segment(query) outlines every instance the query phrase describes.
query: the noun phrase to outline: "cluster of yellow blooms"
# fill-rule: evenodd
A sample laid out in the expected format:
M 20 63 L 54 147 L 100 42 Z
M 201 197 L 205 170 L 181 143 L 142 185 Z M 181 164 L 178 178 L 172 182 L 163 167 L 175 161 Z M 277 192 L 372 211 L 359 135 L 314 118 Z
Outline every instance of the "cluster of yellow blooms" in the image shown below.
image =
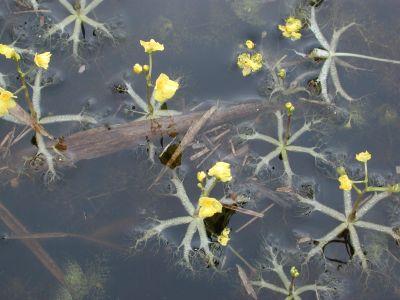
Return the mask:
M 252 73 L 258 72 L 263 66 L 263 57 L 261 53 L 249 54 L 251 53 L 242 53 L 238 56 L 237 61 L 237 65 L 242 71 L 242 75 L 246 77 Z
M 13 93 L 0 87 L 0 117 L 5 115 L 9 113 L 9 109 L 15 108 L 16 103 L 13 99 L 17 98 Z M 40 54 L 36 53 L 34 57 L 34 62 L 38 68 L 42 68 L 47 70 L 50 62 L 51 56 L 51 52 L 45 52 Z M 9 46 L 4 44 L 0 44 L 0 55 L 4 55 L 8 59 L 12 59 L 17 62 L 22 58 L 18 53 L 15 48 Z
M 338 180 L 340 184 L 339 188 L 346 191 L 350 191 L 351 190 L 353 185 L 353 182 L 345 173 L 338 178 Z M 365 164 L 370 160 L 372 156 L 371 155 L 368 151 L 364 151 L 357 154 L 356 155 L 356 160 Z
M 214 214 L 223 212 L 222 211 L 222 204 L 217 199 L 209 197 L 200 197 L 199 202 L 199 212 L 198 214 L 200 218 L 205 218 L 212 217 Z
M 147 41 L 140 40 L 140 44 L 144 49 L 146 53 L 151 54 L 154 52 L 160 51 L 164 51 L 164 45 L 155 41 L 154 39 L 150 39 L 150 41 L 146 42 Z
M 296 40 L 300 39 L 302 35 L 301 36 L 300 30 L 301 30 L 303 26 L 301 20 L 293 17 L 288 17 L 285 21 L 285 25 L 278 25 L 278 29 L 281 31 L 283 36 L 292 40 Z
M 230 164 L 225 162 L 218 162 L 208 171 L 208 175 L 216 178 L 222 182 L 227 182 L 232 180 L 232 177 L 230 168 Z
M 280 69 L 279 70 L 277 74 L 279 78 L 284 79 L 286 78 L 286 70 L 282 68 Z
M 16 106 L 16 103 L 13 98 L 17 98 L 14 94 L 0 87 L 0 116 L 4 116 L 4 115 L 8 114 L 8 110 Z
M 296 267 L 294 266 L 292 266 L 290 270 L 290 273 L 292 278 L 296 278 L 300 276 L 300 274 Z
M 222 232 L 218 237 L 218 243 L 222 245 L 223 246 L 227 246 L 228 243 L 230 239 L 229 235 L 230 233 L 230 229 L 228 228 L 224 228 Z
M 199 200 L 199 209 L 198 216 L 201 218 L 205 218 L 212 217 L 214 214 L 222 212 L 222 204 L 217 199 L 206 196 L 202 196 Z M 222 182 L 227 182 L 233 179 L 232 178 L 230 167 L 230 164 L 225 162 L 217 162 L 213 167 L 208 170 L 208 176 L 214 177 L 216 179 Z M 203 188 L 202 184 L 207 177 L 207 174 L 203 171 L 197 172 L 197 178 L 199 182 L 199 187 Z
M 51 56 L 52 54 L 49 52 L 43 52 L 45 53 L 38 54 L 36 53 L 34 57 L 34 61 L 36 65 L 40 68 L 47 70 L 50 62 Z
M 247 76 L 251 74 L 260 71 L 263 66 L 263 58 L 262 54 L 258 52 L 250 51 L 250 53 L 248 52 L 244 52 L 238 55 L 237 60 L 237 65 L 242 71 L 242 75 L 246 77 Z M 245 43 L 247 49 L 250 50 L 254 50 L 255 48 L 255 44 L 252 40 L 247 40 Z
M 286 102 L 285 105 L 285 107 L 287 111 L 288 115 L 292 115 L 292 113 L 293 113 L 295 109 L 294 105 L 290 102 Z
M 255 48 L 255 43 L 253 41 L 249 40 L 248 39 L 245 43 L 246 47 L 251 50 Z
M 19 61 L 21 57 L 20 56 L 15 49 L 7 45 L 1 44 L 0 45 L 0 54 L 5 56 L 8 59 L 13 59 L 17 61 Z
M 154 92 L 154 99 L 159 102 L 162 103 L 172 98 L 175 94 L 179 87 L 179 83 L 170 79 L 165 73 L 161 73 L 157 79 L 155 83 Z M 164 51 L 164 45 L 155 41 L 153 38 L 147 41 L 140 40 L 140 44 L 144 49 L 145 53 L 148 53 L 150 57 L 154 52 Z M 149 71 L 151 74 L 151 68 L 148 64 L 142 65 L 137 63 L 133 66 L 132 71 L 136 74 L 140 74 L 144 72 L 148 76 Z

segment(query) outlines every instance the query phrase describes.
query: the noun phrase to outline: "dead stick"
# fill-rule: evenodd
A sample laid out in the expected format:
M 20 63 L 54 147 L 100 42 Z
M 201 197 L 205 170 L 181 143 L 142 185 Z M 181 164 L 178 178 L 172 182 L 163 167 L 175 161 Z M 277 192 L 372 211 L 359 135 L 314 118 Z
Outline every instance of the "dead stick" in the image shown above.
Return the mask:
M 76 238 L 95 243 L 122 252 L 128 252 L 128 250 L 122 247 L 112 243 L 94 237 L 71 233 L 59 232 L 49 232 L 45 233 L 33 233 L 17 235 L 9 236 L 4 237 L 3 239 L 8 240 L 29 240 L 42 239 L 63 238 Z
M 178 146 L 165 166 L 151 185 L 148 189 L 149 190 L 159 181 L 168 169 L 170 169 L 173 164 L 176 160 L 182 153 L 185 148 L 192 142 L 198 133 L 205 124 L 208 119 L 213 115 L 217 108 L 216 106 L 212 106 L 208 111 L 203 114 L 201 118 L 191 125 L 187 131 L 181 142 Z
M 238 233 L 239 232 L 252 223 L 256 220 L 257 220 L 257 217 L 254 217 L 251 219 L 235 231 L 235 233 Z M 271 204 L 260 213 L 265 214 L 265 212 L 266 212 L 274 206 L 274 203 Z
M 63 285 L 65 285 L 64 275 L 62 270 L 38 242 L 34 240 L 21 240 L 33 253 L 37 258 L 52 275 Z M 29 232 L 23 224 L 0 202 L 0 218 L 9 229 L 16 235 L 25 235 L 30 234 Z
M 142 142 L 145 138 L 154 139 L 166 134 L 184 132 L 205 113 L 203 111 L 172 117 L 167 117 L 150 120 L 131 121 L 127 123 L 108 126 L 103 126 L 76 133 L 71 135 L 64 140 L 68 149 L 62 153 L 70 159 L 65 162 L 58 162 L 58 165 L 69 165 L 82 160 L 97 158 L 118 152 L 126 149 L 130 149 Z M 236 120 L 241 120 L 272 107 L 272 105 L 258 100 L 256 102 L 249 100 L 249 102 L 242 104 L 238 104 L 231 107 L 219 107 L 205 125 L 205 129 L 216 125 Z M 12 169 L 20 169 L 23 164 L 23 157 L 31 157 L 35 155 L 35 148 L 31 147 L 14 154 L 13 159 L 8 166 Z M 155 130 L 154 126 L 154 121 L 159 125 Z M 41 170 L 45 171 L 46 167 L 44 163 Z M 52 147 L 51 142 L 48 147 Z M 7 178 L 2 178 L 3 182 Z

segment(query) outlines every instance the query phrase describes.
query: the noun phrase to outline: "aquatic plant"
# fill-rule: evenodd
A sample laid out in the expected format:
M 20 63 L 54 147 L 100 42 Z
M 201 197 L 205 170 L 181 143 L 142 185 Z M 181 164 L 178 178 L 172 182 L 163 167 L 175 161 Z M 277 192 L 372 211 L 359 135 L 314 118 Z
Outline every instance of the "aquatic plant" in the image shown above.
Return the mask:
M 269 245 L 265 245 L 263 255 L 265 256 L 266 264 L 262 269 L 263 271 L 272 272 L 278 277 L 282 286 L 266 281 L 261 275 L 259 280 L 249 281 L 250 284 L 260 289 L 267 289 L 279 294 L 284 295 L 286 300 L 300 300 L 303 293 L 310 292 L 319 294 L 320 293 L 333 293 L 335 290 L 333 286 L 329 285 L 324 285 L 315 283 L 301 286 L 297 283 L 297 278 L 301 275 L 295 266 L 291 267 L 289 272 L 290 276 L 288 276 L 284 269 L 286 264 L 286 262 L 281 252 L 274 247 Z
M 300 32 L 303 26 L 301 20 L 293 17 L 288 17 L 285 21 L 285 25 L 278 25 L 278 29 L 282 32 L 282 36 L 286 38 L 288 38 L 294 41 L 300 39 L 302 35 L 301 32 Z
M 360 181 L 350 180 L 344 168 L 338 168 L 340 189 L 343 190 L 344 214 L 323 204 L 314 199 L 309 199 L 299 195 L 296 196 L 300 203 L 310 206 L 312 209 L 337 220 L 340 224 L 320 238 L 316 239 L 317 243 L 307 254 L 307 260 L 318 254 L 323 252 L 324 247 L 331 241 L 344 232 L 348 231 L 350 242 L 354 250 L 353 256 L 359 259 L 364 270 L 368 270 L 368 260 L 361 244 L 357 230 L 360 228 L 387 234 L 397 241 L 400 241 L 400 234 L 397 228 L 383 225 L 363 220 L 365 215 L 369 212 L 381 201 L 388 198 L 394 193 L 400 193 L 400 185 L 396 184 L 379 187 L 369 185 L 367 162 L 372 156 L 367 151 L 356 154 L 356 159 L 364 165 L 364 179 Z M 354 202 L 352 198 L 352 190 L 356 191 L 357 197 Z M 362 188 L 357 187 L 358 183 L 364 187 Z M 370 193 L 374 194 L 371 196 L 365 196 Z
M 31 4 L 33 9 L 36 10 L 40 7 L 39 6 L 36 0 L 29 0 Z
M 243 21 L 249 24 L 256 26 L 263 26 L 266 22 L 265 17 L 262 13 L 265 6 L 268 1 L 262 0 L 230 0 L 229 3 L 233 11 L 238 18 Z
M 304 123 L 302 127 L 292 134 L 290 134 L 291 115 L 287 114 L 288 120 L 286 130 L 284 128 L 283 114 L 279 110 L 274 113 L 277 120 L 277 130 L 278 140 L 270 136 L 254 131 L 250 134 L 239 134 L 240 138 L 248 141 L 255 140 L 266 142 L 275 146 L 275 149 L 264 156 L 261 156 L 260 160 L 257 164 L 255 170 L 256 176 L 264 166 L 268 166 L 271 161 L 278 156 L 281 157 L 284 169 L 284 173 L 286 177 L 286 182 L 288 186 L 292 186 L 293 176 L 295 175 L 290 165 L 288 155 L 289 152 L 295 152 L 304 153 L 310 155 L 316 159 L 326 161 L 324 154 L 316 152 L 316 147 L 306 147 L 293 145 L 294 142 L 307 132 L 312 131 L 312 127 L 322 122 L 323 121 L 319 119 Z
M 71 300 L 69 299 L 80 300 L 86 299 L 95 297 L 97 299 L 104 294 L 104 285 L 108 276 L 108 270 L 102 265 L 103 263 L 100 259 L 90 264 L 83 270 L 77 262 L 72 261 L 68 263 L 65 269 L 65 287 L 60 287 L 57 292 L 56 299 L 61 300 Z
M 145 76 L 146 82 L 146 103 L 134 90 L 132 86 L 129 82 L 125 81 L 125 85 L 127 86 L 127 92 L 131 97 L 134 103 L 143 111 L 144 116 L 139 119 L 152 119 L 162 117 L 178 115 L 182 113 L 176 111 L 167 109 L 163 104 L 174 96 L 179 87 L 179 82 L 170 79 L 167 74 L 161 73 L 154 84 L 152 79 L 153 65 L 153 54 L 156 52 L 164 51 L 164 45 L 155 41 L 154 39 L 150 39 L 148 42 L 141 40 L 140 44 L 148 55 L 149 64 L 143 65 L 136 63 L 131 70 L 137 75 L 142 74 Z
M 56 24 L 45 34 L 45 38 L 47 38 L 59 31 L 63 33 L 66 27 L 70 24 L 74 22 L 74 27 L 73 31 L 68 40 L 68 41 L 72 41 L 73 47 L 73 56 L 78 59 L 78 48 L 84 24 L 86 24 L 92 27 L 97 30 L 101 30 L 108 37 L 113 40 L 113 36 L 103 23 L 98 22 L 87 16 L 90 13 L 99 5 L 105 0 L 94 0 L 90 3 L 86 5 L 86 0 L 82 0 L 76 1 L 73 6 L 68 0 L 58 0 L 61 5 L 71 14 L 65 18 L 60 22 Z
M 237 59 L 236 63 L 238 67 L 242 71 L 242 75 L 245 77 L 258 72 L 262 69 L 264 64 L 264 60 L 263 56 L 261 52 L 255 49 L 256 46 L 254 42 L 250 40 L 248 40 L 244 43 L 248 51 L 240 53 L 237 57 Z
M 192 204 L 189 196 L 186 191 L 182 181 L 177 176 L 176 171 L 172 171 L 172 176 L 171 183 L 175 186 L 176 192 L 171 194 L 179 199 L 187 214 L 187 215 L 165 220 L 157 220 L 157 224 L 145 232 L 142 237 L 137 240 L 135 246 L 136 247 L 154 237 L 160 236 L 162 232 L 169 228 L 182 225 L 187 225 L 186 233 L 177 249 L 183 249 L 183 256 L 186 266 L 191 267 L 190 254 L 195 251 L 192 241 L 197 232 L 201 243 L 197 248 L 203 252 L 206 259 L 210 265 L 214 265 L 214 255 L 210 249 L 210 241 L 208 237 L 207 230 L 205 223 L 205 219 L 214 215 L 222 212 L 222 204 L 216 199 L 210 197 L 210 193 L 219 181 L 224 182 L 231 178 L 230 173 L 230 166 L 226 163 L 219 162 L 208 172 L 208 176 L 204 177 L 205 172 L 198 175 L 198 185 L 201 190 L 201 195 L 196 206 Z M 227 244 L 229 240 L 229 232 L 225 231 L 218 239 L 221 245 Z
M 182 113 L 176 110 L 168 109 L 162 109 L 162 103 L 155 101 L 154 97 L 150 97 L 150 103 L 154 111 L 150 114 L 149 108 L 145 100 L 136 93 L 132 86 L 132 84 L 125 80 L 124 82 L 127 88 L 127 92 L 132 99 L 136 107 L 140 109 L 142 112 L 135 110 L 135 112 L 139 113 L 144 115 L 140 117 L 139 116 L 138 120 L 149 119 L 153 119 L 163 117 L 167 117 L 172 116 L 181 115 Z
M 344 67 L 357 68 L 342 60 L 341 58 L 350 57 L 395 64 L 400 64 L 400 61 L 353 53 L 345 52 L 336 52 L 336 50 L 342 34 L 346 32 L 352 26 L 357 25 L 354 22 L 334 31 L 330 44 L 326 39 L 322 33 L 316 20 L 315 9 L 314 7 L 311 8 L 310 25 L 310 29 L 320 44 L 321 48 L 314 48 L 309 55 L 296 52 L 304 57 L 308 57 L 315 60 L 323 60 L 323 64 L 317 80 L 321 87 L 321 93 L 323 98 L 326 102 L 331 103 L 331 99 L 328 93 L 328 76 L 330 75 L 337 93 L 347 100 L 351 101 L 356 100 L 348 94 L 344 89 L 339 78 L 336 63 Z
M 7 103 L 11 104 L 1 118 L 14 123 L 28 126 L 35 131 L 35 138 L 38 149 L 37 153 L 33 160 L 39 159 L 43 156 L 47 164 L 48 170 L 45 177 L 47 182 L 53 181 L 57 176 L 54 161 L 54 156 L 49 150 L 44 139 L 46 137 L 52 140 L 56 139 L 44 129 L 43 125 L 47 124 L 65 122 L 75 122 L 98 123 L 95 119 L 89 116 L 81 114 L 42 116 L 41 99 L 42 101 L 41 91 L 46 86 L 41 84 L 44 70 L 47 70 L 51 57 L 51 52 L 46 52 L 39 54 L 35 54 L 34 59 L 35 66 L 33 66 L 26 72 L 22 71 L 19 61 L 21 57 L 17 53 L 10 56 L 16 63 L 17 70 L 21 81 L 21 87 L 18 91 L 24 91 L 24 97 L 28 105 L 30 113 L 29 115 L 19 104 L 12 105 L 12 97 L 17 97 L 11 93 L 10 99 Z M 28 87 L 29 84 L 26 80 L 26 75 L 36 72 L 34 79 L 33 85 L 30 85 L 32 92 L 32 97 Z M 52 147 L 53 151 L 63 157 L 62 153 L 57 148 L 61 141 L 56 141 L 54 146 Z M 8 53 L 11 53 L 13 48 L 9 46 Z M 2 105 L 6 103 L 3 98 Z M 12 108 L 12 112 L 8 110 Z
M 128 81 L 124 81 L 126 87 L 126 91 L 132 99 L 136 107 L 138 107 L 141 111 L 134 110 L 136 113 L 144 115 L 137 120 L 149 119 L 154 119 L 164 117 L 170 117 L 182 114 L 179 111 L 168 109 L 165 102 L 173 97 L 179 88 L 179 81 L 171 80 L 166 74 L 161 73 L 154 84 L 152 79 L 153 65 L 153 54 L 156 52 L 164 51 L 164 45 L 155 41 L 153 38 L 148 41 L 140 41 L 140 44 L 148 55 L 148 64 L 141 65 L 143 64 L 136 63 L 132 68 L 133 73 L 137 75 L 141 74 L 145 76 L 146 84 L 146 101 L 136 93 L 132 85 Z M 154 163 L 154 159 L 156 147 L 151 141 L 147 141 L 150 162 Z

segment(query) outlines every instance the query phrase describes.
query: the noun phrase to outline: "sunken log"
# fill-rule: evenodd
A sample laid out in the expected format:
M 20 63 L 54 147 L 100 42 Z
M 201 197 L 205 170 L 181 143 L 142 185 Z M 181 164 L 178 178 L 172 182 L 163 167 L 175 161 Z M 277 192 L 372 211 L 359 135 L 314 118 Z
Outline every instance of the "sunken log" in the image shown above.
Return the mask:
M 130 149 L 147 139 L 151 140 L 169 134 L 185 133 L 192 124 L 202 117 L 205 111 L 199 111 L 172 117 L 166 117 L 149 120 L 132 121 L 124 124 L 102 126 L 75 133 L 65 138 L 64 143 L 67 149 L 61 153 L 70 160 L 64 162 L 57 161 L 58 166 L 74 164 L 82 160 L 93 159 L 112 154 L 126 149 Z M 258 100 L 249 100 L 248 102 L 228 107 L 219 107 L 206 123 L 203 129 L 229 122 L 246 119 L 247 118 L 272 107 L 272 105 Z M 24 149 L 18 152 L 14 153 L 12 160 L 7 164 L 12 171 L 20 168 L 24 162 L 22 157 L 34 157 L 36 149 L 33 147 L 28 149 Z M 40 167 L 45 171 L 47 167 L 44 165 Z M 54 146 L 54 142 L 47 145 Z

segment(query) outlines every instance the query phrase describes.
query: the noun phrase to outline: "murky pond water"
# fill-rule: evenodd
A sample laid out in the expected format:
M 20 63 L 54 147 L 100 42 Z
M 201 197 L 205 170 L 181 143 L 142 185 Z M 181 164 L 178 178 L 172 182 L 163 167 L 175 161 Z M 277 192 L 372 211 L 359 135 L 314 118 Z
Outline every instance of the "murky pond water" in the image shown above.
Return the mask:
M 3 0 L 0 4 L 1 44 L 12 46 L 22 57 L 18 62 L 27 74 L 25 79 L 36 110 L 45 117 L 37 120 L 53 137 L 66 137 L 52 141 L 36 127 L 36 136 L 28 126 L 1 120 L 0 139 L 2 188 L 0 195 L 0 228 L 3 238 L 0 242 L 0 299 L 273 299 L 399 299 L 399 204 L 399 105 L 400 53 L 399 1 L 211 0 L 196 1 L 178 0 L 38 0 Z M 0 87 L 15 93 L 19 104 L 29 113 L 15 61 L 0 55 Z M 153 53 L 152 86 L 146 89 L 146 71 L 136 75 L 132 70 L 134 63 L 148 64 L 148 56 L 138 41 L 154 38 L 166 48 Z M 214 181 L 221 169 L 198 180 L 198 171 L 208 171 L 218 161 L 229 162 L 232 178 Z M 34 64 L 34 53 L 52 52 L 49 69 L 45 70 Z M 146 100 L 154 89 L 154 116 L 166 116 L 161 120 L 148 118 Z M 179 144 L 185 149 L 170 171 L 166 165 Z M 155 82 L 160 73 L 169 75 L 166 90 Z M 196 207 L 202 193 L 199 184 L 207 198 L 203 207 Z M 57 116 L 66 114 L 76 122 L 60 122 Z M 46 171 L 54 162 L 57 177 Z M 14 116 L 14 107 L 2 117 Z M 245 45 L 246 40 L 254 41 L 255 47 Z M 294 105 L 294 111 L 284 105 L 289 102 Z M 176 82 L 180 87 L 171 93 Z M 289 16 L 296 17 L 291 25 Z

